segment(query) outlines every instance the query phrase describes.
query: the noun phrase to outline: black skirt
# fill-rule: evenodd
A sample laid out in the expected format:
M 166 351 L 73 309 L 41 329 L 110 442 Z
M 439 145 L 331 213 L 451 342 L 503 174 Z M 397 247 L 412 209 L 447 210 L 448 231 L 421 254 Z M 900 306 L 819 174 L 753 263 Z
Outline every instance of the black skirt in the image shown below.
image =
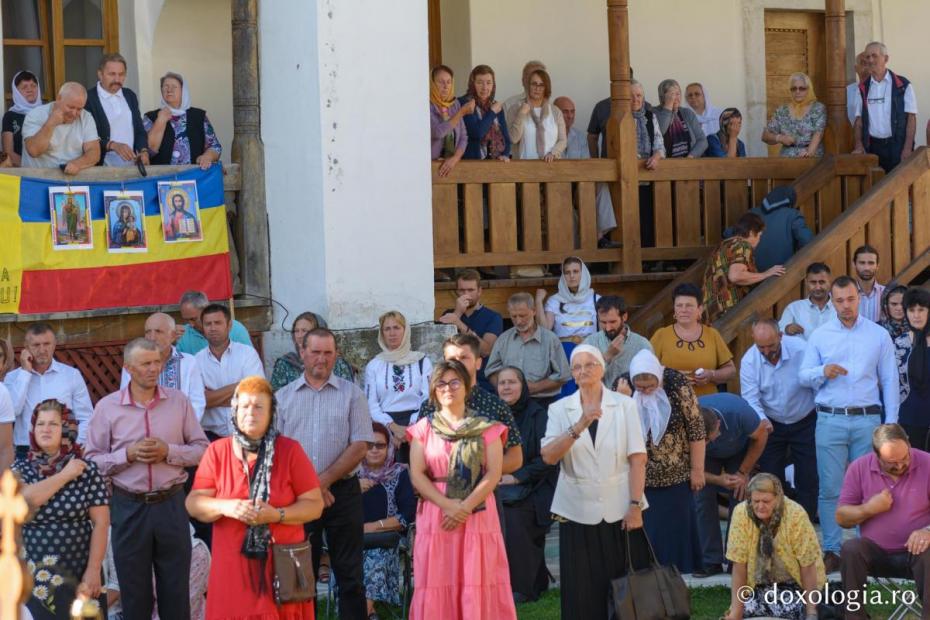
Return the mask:
M 602 522 L 596 525 L 586 525 L 568 521 L 559 523 L 561 602 L 561 617 L 582 620 L 602 620 L 607 617 L 611 581 L 627 574 L 627 549 L 625 532 L 622 528 L 622 521 L 611 523 Z M 630 554 L 634 570 L 649 566 L 649 556 L 644 529 L 638 529 L 629 532 Z
M 538 524 L 533 495 L 512 504 L 505 504 L 503 510 L 506 525 L 504 537 L 510 572 L 511 589 L 514 593 L 523 595 L 527 600 L 534 601 L 548 588 L 549 575 L 545 562 L 545 548 L 546 536 L 551 526 L 551 522 L 542 527 Z
M 695 507 L 689 481 L 666 487 L 645 487 L 645 495 L 650 507 L 643 512 L 645 529 L 660 565 L 675 565 L 682 574 L 688 574 L 702 567 L 702 560 Z

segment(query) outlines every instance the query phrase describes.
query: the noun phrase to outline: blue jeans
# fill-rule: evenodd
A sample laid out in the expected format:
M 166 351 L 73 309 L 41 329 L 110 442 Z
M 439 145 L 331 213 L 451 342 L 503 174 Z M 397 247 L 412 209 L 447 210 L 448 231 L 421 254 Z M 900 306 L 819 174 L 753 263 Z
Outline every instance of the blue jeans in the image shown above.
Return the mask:
M 848 415 L 818 412 L 815 436 L 817 452 L 817 466 L 819 481 L 818 507 L 823 536 L 823 552 L 840 553 L 842 530 L 835 520 L 835 513 L 847 466 L 853 460 L 868 453 L 872 446 L 872 433 L 875 427 L 880 424 L 880 415 Z

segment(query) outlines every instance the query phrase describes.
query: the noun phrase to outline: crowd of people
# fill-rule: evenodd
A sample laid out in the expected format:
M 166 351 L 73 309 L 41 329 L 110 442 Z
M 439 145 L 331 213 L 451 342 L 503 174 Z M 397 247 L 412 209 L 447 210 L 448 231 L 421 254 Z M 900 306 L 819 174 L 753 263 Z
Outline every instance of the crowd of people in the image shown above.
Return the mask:
M 377 619 L 379 603 L 400 604 L 409 585 L 402 558 L 412 544 L 412 618 L 424 618 L 441 606 L 452 617 L 515 617 L 515 604 L 538 599 L 553 583 L 545 562 L 546 537 L 557 522 L 563 617 L 605 616 L 613 580 L 655 558 L 699 578 L 731 571 L 734 593 L 743 585 L 759 593 L 749 604 L 735 595 L 726 617 L 813 618 L 811 608 L 762 604 L 771 588 L 799 593 L 823 588 L 825 575 L 839 570 L 846 591 L 860 588 L 865 574 L 886 573 L 914 578 L 923 596 L 930 499 L 910 489 L 924 483 L 930 429 L 930 294 L 924 289 L 877 284 L 878 250 L 867 245 L 855 250 L 851 278 L 816 262 L 807 269 L 808 297 L 786 306 L 780 321 L 765 318 L 752 325 L 753 344 L 738 361 L 710 322 L 706 291 L 686 283 L 673 291 L 674 322 L 646 338 L 631 330 L 624 298 L 596 293 L 584 262 L 573 256 L 563 262 L 557 294 L 517 292 L 508 300 L 509 330 L 501 315 L 481 304 L 481 275 L 472 269 L 456 274 L 456 302 L 440 319 L 458 332 L 442 343 L 443 360 L 435 362 L 413 346 L 411 325 L 397 310 L 378 318 L 379 354 L 357 371 L 339 353 L 336 337 L 317 313 L 300 313 L 291 328 L 295 349 L 275 360 L 270 380 L 247 332 L 226 307 L 193 290 L 180 299 L 181 326 L 171 315 L 156 312 L 145 321 L 144 336 L 126 344 L 122 388 L 92 405 L 81 372 L 54 359 L 57 334 L 47 323 L 30 325 L 16 369 L 9 344 L 0 345 L 4 378 L 0 392 L 0 456 L 22 477 L 33 516 L 24 528 L 25 552 L 36 583 L 28 607 L 36 618 L 66 617 L 66 601 L 76 594 L 108 602 L 111 617 L 244 617 L 311 618 L 314 601 L 277 599 L 273 547 L 309 541 L 314 575 L 329 579 L 341 617 Z M 733 241 L 730 264 L 714 268 L 725 275 L 758 247 L 762 217 L 751 213 Z M 842 530 L 856 525 L 863 534 L 843 542 Z M 740 394 L 724 391 L 739 373 Z M 721 506 L 729 526 L 721 534 Z
M 205 110 L 191 106 L 191 87 L 179 73 L 169 71 L 160 78 L 160 107 L 142 114 L 137 94 L 125 86 L 127 75 L 127 62 L 118 52 L 102 55 L 98 65 L 96 85 L 85 85 L 71 81 L 65 82 L 59 89 L 54 100 L 43 104 L 38 70 L 22 69 L 14 74 L 11 86 L 12 104 L 2 118 L 0 164 L 14 167 L 59 168 L 66 174 L 73 175 L 92 166 L 128 166 L 158 164 L 166 165 L 195 164 L 206 170 L 222 156 L 222 147 Z

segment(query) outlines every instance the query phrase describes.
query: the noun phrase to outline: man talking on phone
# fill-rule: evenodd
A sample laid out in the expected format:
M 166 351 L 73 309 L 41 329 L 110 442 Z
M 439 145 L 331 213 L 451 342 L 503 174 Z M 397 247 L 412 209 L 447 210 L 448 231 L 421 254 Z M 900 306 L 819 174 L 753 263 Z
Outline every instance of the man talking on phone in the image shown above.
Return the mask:
M 613 389 L 618 378 L 629 371 L 630 362 L 639 351 L 645 349 L 654 352 L 651 344 L 646 338 L 632 331 L 627 323 L 628 311 L 624 298 L 616 295 L 607 295 L 599 298 L 595 305 L 597 314 L 599 331 L 586 337 L 582 343 L 594 346 L 600 350 L 607 365 L 603 380 L 608 389 Z
M 899 383 L 894 346 L 887 330 L 859 315 L 860 293 L 855 280 L 845 275 L 834 279 L 831 288 L 831 300 L 838 314 L 812 333 L 799 372 L 799 383 L 815 391 L 817 465 L 819 481 L 818 507 L 823 533 L 824 562 L 828 573 L 838 570 L 841 530 L 835 519 L 838 498 L 848 463 L 868 453 L 872 447 L 872 432 L 880 423 L 897 423 L 899 404 Z
M 479 271 L 467 269 L 457 273 L 455 290 L 456 300 L 455 307 L 445 311 L 439 319 L 440 323 L 454 325 L 460 334 L 474 334 L 481 341 L 480 352 L 482 363 L 478 370 L 477 377 L 480 386 L 493 393 L 497 393 L 484 374 L 483 368 L 496 340 L 503 330 L 503 320 L 500 314 L 482 305 L 480 301 L 482 291 Z

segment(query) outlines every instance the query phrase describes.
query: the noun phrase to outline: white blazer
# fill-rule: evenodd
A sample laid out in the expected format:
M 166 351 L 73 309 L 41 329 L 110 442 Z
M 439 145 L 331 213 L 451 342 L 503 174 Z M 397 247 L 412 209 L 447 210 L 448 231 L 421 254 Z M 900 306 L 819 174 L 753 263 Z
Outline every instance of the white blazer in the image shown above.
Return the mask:
M 586 430 L 562 458 L 559 476 L 551 509 L 553 513 L 577 523 L 595 525 L 603 521 L 610 523 L 620 521 L 630 508 L 630 469 L 628 456 L 639 453 L 647 454 L 637 407 L 631 398 L 604 388 L 601 403 L 602 416 L 599 420 L 595 443 L 591 441 L 590 433 Z M 544 446 L 567 433 L 570 426 L 583 417 L 579 391 L 550 405 L 546 434 L 540 443 Z M 641 500 L 646 508 L 644 495 Z

